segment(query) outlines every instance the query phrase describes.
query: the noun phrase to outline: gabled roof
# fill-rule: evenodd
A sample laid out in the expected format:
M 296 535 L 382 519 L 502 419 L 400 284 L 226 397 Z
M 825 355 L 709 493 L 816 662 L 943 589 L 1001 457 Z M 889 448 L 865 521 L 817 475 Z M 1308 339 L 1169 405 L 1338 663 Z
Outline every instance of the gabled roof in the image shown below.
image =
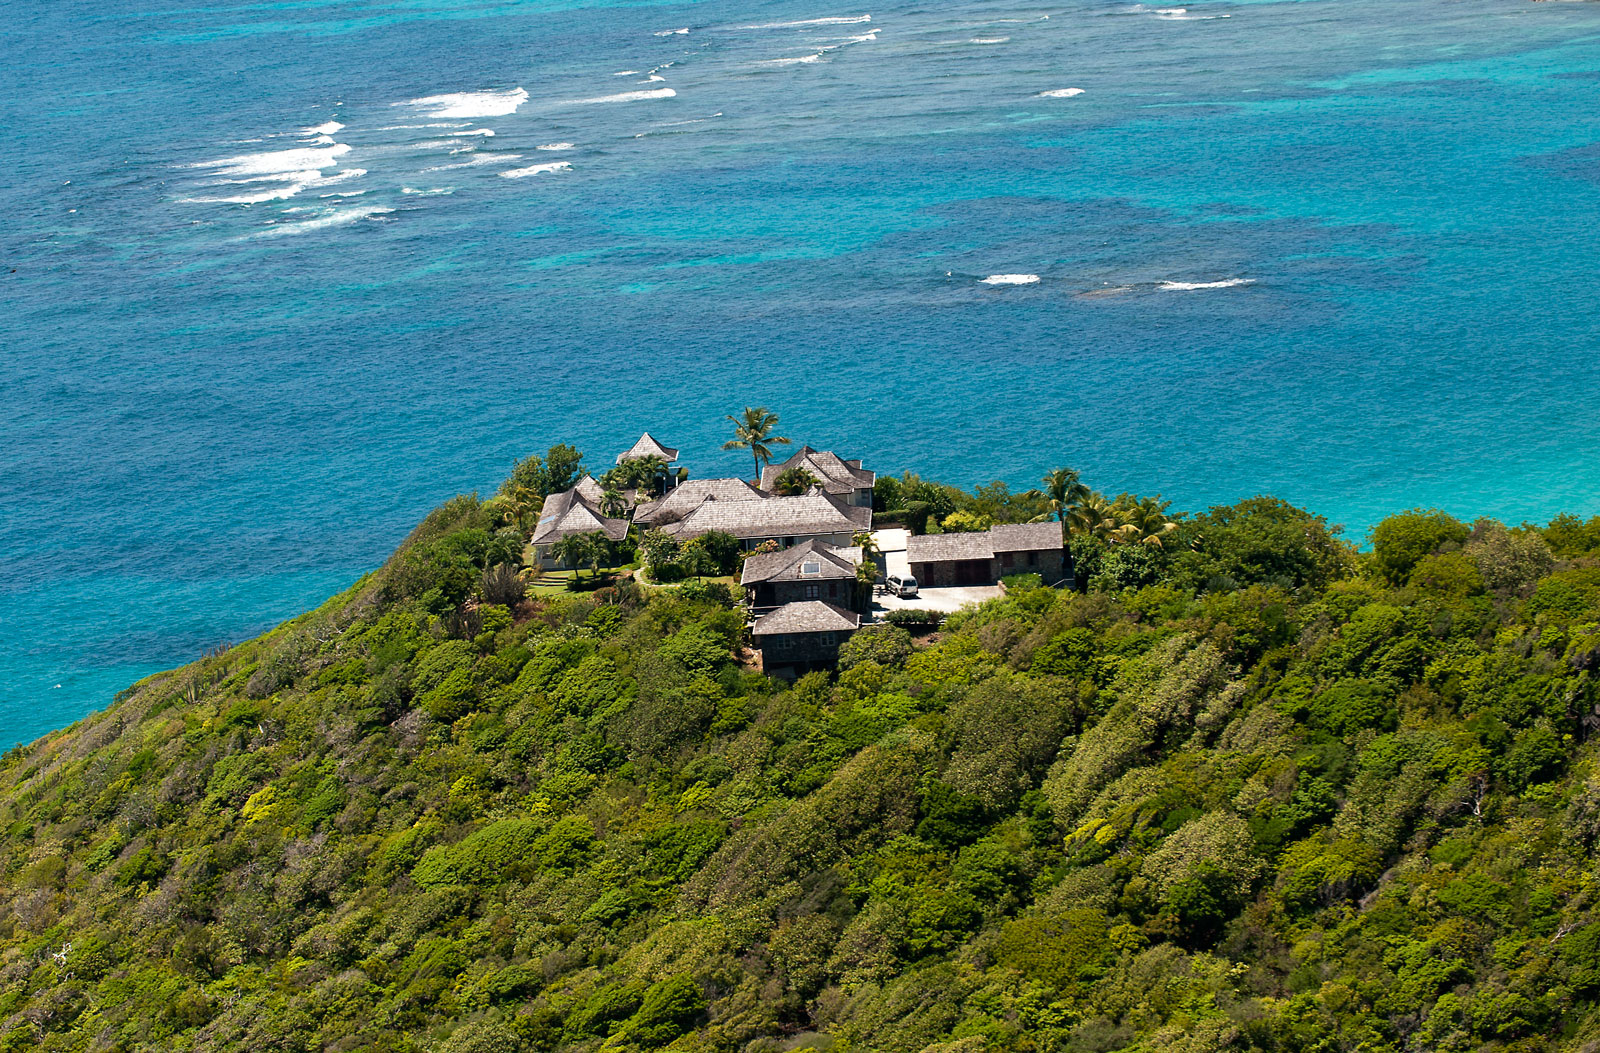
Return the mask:
M 661 499 L 639 505 L 634 512 L 634 522 L 643 527 L 659 527 L 682 519 L 709 497 L 722 501 L 765 500 L 769 497 L 738 478 L 690 480 L 680 484 Z
M 907 563 L 917 563 L 989 559 L 1002 552 L 1059 550 L 1063 547 L 1060 523 L 1053 522 L 994 525 L 988 531 L 914 536 L 907 540 Z
M 676 460 L 679 451 L 675 448 L 666 447 L 649 434 L 645 432 L 635 444 L 626 451 L 618 455 L 616 461 L 619 465 L 629 459 L 640 459 L 650 456 L 657 456 L 670 463 Z
M 856 565 L 861 559 L 860 547 L 837 548 L 815 539 L 809 540 L 779 552 L 753 554 L 745 560 L 741 581 L 746 586 L 767 582 L 854 579 Z M 816 567 L 815 573 L 804 573 L 808 565 Z
M 576 484 L 573 489 L 588 502 L 597 503 L 604 497 L 604 488 L 591 476 L 585 474 Z
M 994 551 L 998 553 L 1013 551 L 1045 551 L 1063 548 L 1062 526 L 1059 522 L 1048 521 L 1036 523 L 1016 524 L 999 524 L 992 526 L 988 532 L 991 538 Z
M 803 447 L 780 464 L 769 464 L 763 469 L 760 482 L 762 490 L 773 491 L 778 476 L 790 468 L 799 467 L 810 472 L 828 493 L 844 495 L 862 489 L 873 488 L 876 473 L 862 469 L 859 461 L 847 462 L 831 452 L 816 450 L 808 446 Z
M 629 524 L 626 519 L 605 517 L 598 511 L 597 500 L 586 497 L 584 482 L 593 484 L 593 480 L 586 477 L 572 489 L 548 496 L 541 510 L 540 517 L 531 540 L 534 544 L 549 544 L 569 536 L 596 531 L 603 532 L 610 540 L 619 541 L 626 537 Z
M 814 493 L 801 496 L 729 501 L 708 497 L 680 521 L 662 527 L 665 533 L 684 540 L 713 531 L 721 531 L 742 539 L 790 537 L 827 534 L 852 533 L 870 528 L 872 509 L 858 506 L 840 507 L 823 494 Z
M 785 605 L 758 619 L 751 629 L 752 636 L 782 635 L 824 632 L 853 631 L 860 627 L 860 615 L 821 601 L 803 601 Z
M 994 551 L 989 533 L 985 531 L 911 536 L 907 542 L 907 563 L 939 562 L 957 560 L 986 560 L 993 557 Z

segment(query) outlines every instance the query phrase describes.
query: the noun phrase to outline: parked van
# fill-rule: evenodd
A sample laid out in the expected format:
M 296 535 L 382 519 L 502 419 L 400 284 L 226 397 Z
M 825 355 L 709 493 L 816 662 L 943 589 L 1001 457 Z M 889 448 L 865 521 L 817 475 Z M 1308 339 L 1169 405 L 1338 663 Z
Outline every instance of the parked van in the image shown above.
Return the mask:
M 885 582 L 885 591 L 891 595 L 901 598 L 915 598 L 918 594 L 918 584 L 915 578 L 910 575 L 901 576 L 897 575 L 889 575 Z

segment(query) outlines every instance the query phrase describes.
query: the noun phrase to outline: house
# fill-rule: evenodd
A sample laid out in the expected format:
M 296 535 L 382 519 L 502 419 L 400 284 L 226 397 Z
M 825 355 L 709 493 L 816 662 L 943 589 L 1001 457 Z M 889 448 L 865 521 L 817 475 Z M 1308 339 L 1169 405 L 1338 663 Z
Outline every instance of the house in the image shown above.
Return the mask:
M 762 656 L 763 667 L 768 673 L 782 667 L 793 667 L 799 670 L 836 664 L 840 647 L 860 626 L 860 615 L 821 600 L 809 600 L 784 605 L 758 619 L 751 629 L 751 634 Z
M 825 493 L 846 505 L 871 508 L 875 473 L 862 469 L 860 459 L 845 460 L 830 452 L 816 450 L 808 446 L 803 447 L 782 463 L 766 465 L 761 474 L 760 485 L 762 490 L 774 494 L 778 476 L 792 468 L 804 469 L 814 476 Z
M 788 548 L 813 538 L 836 548 L 851 546 L 855 533 L 871 529 L 871 507 L 840 505 L 817 489 L 807 494 L 790 497 L 764 496 L 758 500 L 723 500 L 709 494 L 691 511 L 678 520 L 660 527 L 667 534 L 683 542 L 712 531 L 728 533 L 741 540 L 748 550 L 771 540 L 780 548 Z
M 987 531 L 915 536 L 908 539 L 907 558 L 912 573 L 922 587 L 937 587 L 993 584 L 1010 574 L 1038 573 L 1045 584 L 1052 585 L 1071 577 L 1070 561 L 1063 543 L 1060 523 L 1055 522 L 995 525 Z
M 571 489 L 546 497 L 531 542 L 537 562 L 548 569 L 569 569 L 566 564 L 550 555 L 551 546 L 569 536 L 598 531 L 615 543 L 626 539 L 629 523 L 625 517 L 609 517 L 601 513 L 603 490 L 593 478 L 585 476 Z
M 650 457 L 659 458 L 664 464 L 669 466 L 677 460 L 679 449 L 666 447 L 646 431 L 629 449 L 619 454 L 615 462 L 619 466 L 630 460 L 640 460 Z M 647 487 L 658 493 L 665 492 L 676 486 L 687 474 L 686 470 L 668 468 L 656 474 L 654 485 Z M 647 480 L 638 480 L 643 484 Z
M 682 520 L 708 498 L 724 501 L 758 501 L 767 499 L 767 495 L 741 479 L 705 479 L 685 481 L 659 499 L 639 504 L 634 510 L 633 521 L 641 530 L 662 528 Z
M 666 447 L 646 431 L 633 446 L 617 456 L 616 463 L 620 465 L 625 461 L 654 456 L 659 457 L 668 464 L 675 462 L 679 452 L 679 449 Z
M 838 607 L 859 611 L 870 598 L 870 589 L 857 588 L 856 567 L 863 556 L 860 547 L 836 548 L 814 539 L 777 552 L 751 554 L 745 559 L 741 580 L 750 608 L 760 610 L 810 600 L 820 600 Z

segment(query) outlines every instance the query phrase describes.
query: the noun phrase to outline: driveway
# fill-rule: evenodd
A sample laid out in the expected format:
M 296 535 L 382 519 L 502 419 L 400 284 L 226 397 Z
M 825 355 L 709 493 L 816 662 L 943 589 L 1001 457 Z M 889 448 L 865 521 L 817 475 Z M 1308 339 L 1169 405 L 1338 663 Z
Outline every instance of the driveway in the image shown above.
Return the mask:
M 916 598 L 905 599 L 885 594 L 875 594 L 874 599 L 874 613 L 897 609 L 915 609 L 939 611 L 949 613 L 968 605 L 980 603 L 1001 597 L 1005 593 L 999 585 L 934 588 L 922 588 Z
M 980 603 L 1003 596 L 1003 590 L 997 585 L 920 589 L 917 598 L 905 599 L 880 593 L 874 596 L 874 612 L 905 608 L 952 612 L 966 605 Z M 872 532 L 875 542 L 885 558 L 887 575 L 909 576 L 910 571 L 907 554 L 908 529 L 886 528 Z

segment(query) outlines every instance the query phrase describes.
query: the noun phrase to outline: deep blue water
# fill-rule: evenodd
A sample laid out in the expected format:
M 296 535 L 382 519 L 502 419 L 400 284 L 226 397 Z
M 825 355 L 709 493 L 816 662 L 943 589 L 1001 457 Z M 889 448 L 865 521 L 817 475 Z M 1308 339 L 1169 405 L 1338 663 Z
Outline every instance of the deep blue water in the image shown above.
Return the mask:
M 290 617 L 377 564 L 427 509 L 458 490 L 490 490 L 518 455 L 571 439 L 602 465 L 648 426 L 700 474 L 741 469 L 741 457 L 719 452 L 725 415 L 748 403 L 770 405 L 795 439 L 968 485 L 999 476 L 1021 486 L 1065 462 L 1102 490 L 1158 491 L 1186 509 L 1267 491 L 1321 511 L 1359 537 L 1384 513 L 1421 504 L 1517 520 L 1600 510 L 1595 352 L 1600 329 L 1600 5 L 1509 0 L 1314 0 L 1142 6 L 1124 1 L 559 3 L 546 0 L 9 0 L 0 14 L 0 109 L 8 149 L 0 185 L 0 451 L 0 744 L 27 739 L 102 707 L 129 681 Z M 1031 285 L 983 284 L 1001 273 L 1038 275 Z

